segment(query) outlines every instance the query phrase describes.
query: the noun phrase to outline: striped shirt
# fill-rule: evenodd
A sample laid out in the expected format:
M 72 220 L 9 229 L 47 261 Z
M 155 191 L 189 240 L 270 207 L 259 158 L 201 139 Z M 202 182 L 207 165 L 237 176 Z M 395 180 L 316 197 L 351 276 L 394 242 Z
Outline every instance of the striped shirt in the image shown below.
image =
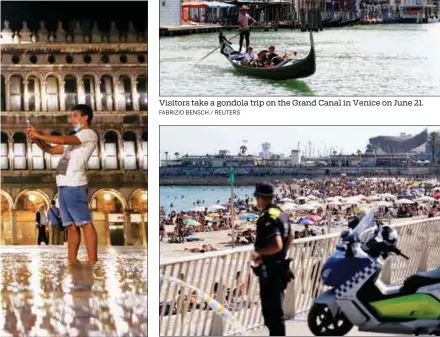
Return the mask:
M 253 20 L 249 14 L 245 13 L 240 13 L 238 17 L 238 23 L 240 32 L 241 31 L 245 31 L 249 30 L 249 20 Z

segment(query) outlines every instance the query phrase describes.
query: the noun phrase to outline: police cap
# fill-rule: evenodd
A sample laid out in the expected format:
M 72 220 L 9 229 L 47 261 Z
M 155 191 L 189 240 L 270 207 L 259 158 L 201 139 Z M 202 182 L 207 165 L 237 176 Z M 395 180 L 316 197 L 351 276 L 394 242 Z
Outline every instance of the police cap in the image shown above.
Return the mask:
M 256 187 L 254 195 L 255 196 L 269 197 L 274 195 L 274 187 L 272 184 L 265 182 L 261 183 L 256 184 Z

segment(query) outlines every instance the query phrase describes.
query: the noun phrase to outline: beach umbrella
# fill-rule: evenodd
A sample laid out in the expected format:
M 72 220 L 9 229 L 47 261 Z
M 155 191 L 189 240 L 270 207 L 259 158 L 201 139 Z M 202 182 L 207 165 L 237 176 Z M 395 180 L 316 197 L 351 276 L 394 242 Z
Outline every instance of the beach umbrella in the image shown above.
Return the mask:
M 281 202 L 285 203 L 289 203 L 294 202 L 294 200 L 290 198 L 285 198 L 281 199 Z
M 428 196 L 425 196 L 418 198 L 414 201 L 421 202 L 431 202 L 435 200 L 435 198 Z
M 193 210 L 193 211 L 198 212 L 203 212 L 205 210 L 205 206 L 197 206 L 199 207 L 195 207 Z
M 289 211 L 295 210 L 298 206 L 297 204 L 291 203 L 286 203 L 281 206 L 281 207 L 284 211 L 288 212 Z
M 246 208 L 246 206 L 244 205 L 239 205 L 238 208 L 240 210 L 245 210 Z
M 382 207 L 391 207 L 393 204 L 391 202 L 383 201 L 378 201 L 376 204 L 377 206 Z
M 379 201 L 381 199 L 380 196 L 376 195 L 372 196 L 370 196 L 365 199 L 368 201 Z
M 221 205 L 212 205 L 208 207 L 208 210 L 211 211 L 215 212 L 216 211 L 220 210 L 224 210 L 227 208 Z
M 397 204 L 413 204 L 415 203 L 411 200 L 407 199 L 403 198 L 405 199 L 400 199 L 395 202 Z
M 380 198 L 385 199 L 396 199 L 396 196 L 390 193 L 384 193 L 379 195 L 382 197 Z
M 357 185 L 353 182 L 349 181 L 347 184 L 350 188 L 353 188 Z
M 341 176 L 346 177 L 347 175 L 348 174 L 342 173 Z
M 434 193 L 433 197 L 436 199 L 440 199 L 440 193 Z
M 183 224 L 187 226 L 198 226 L 201 224 L 193 219 L 189 218 L 188 218 L 183 220 Z
M 321 207 L 315 204 L 304 204 L 299 206 L 298 205 L 298 209 L 303 210 L 313 210 L 318 208 Z
M 435 187 L 433 190 L 433 191 L 438 192 L 440 192 L 440 187 Z
M 217 217 L 220 215 L 218 213 L 212 212 L 207 215 L 210 217 Z
M 239 216 L 239 219 L 242 220 L 246 220 L 258 218 L 258 215 L 251 213 L 246 213 L 248 214 L 243 214 Z
M 307 197 L 307 200 L 318 200 L 318 198 L 316 196 L 310 195 Z

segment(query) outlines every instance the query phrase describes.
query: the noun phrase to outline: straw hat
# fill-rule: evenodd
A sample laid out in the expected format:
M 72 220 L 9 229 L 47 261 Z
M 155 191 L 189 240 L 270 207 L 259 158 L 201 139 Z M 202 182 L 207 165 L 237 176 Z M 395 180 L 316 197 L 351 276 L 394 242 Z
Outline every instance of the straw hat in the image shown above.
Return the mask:
M 242 10 L 247 10 L 250 8 L 248 7 L 245 5 L 244 5 L 239 9 Z

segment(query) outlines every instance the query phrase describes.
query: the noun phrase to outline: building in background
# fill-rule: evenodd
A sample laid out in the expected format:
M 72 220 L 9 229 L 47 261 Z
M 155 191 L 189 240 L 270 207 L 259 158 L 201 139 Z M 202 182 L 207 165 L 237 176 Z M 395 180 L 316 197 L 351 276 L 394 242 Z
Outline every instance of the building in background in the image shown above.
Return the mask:
M 144 28 L 136 29 L 132 22 L 118 23 L 112 22 L 108 30 L 100 28 L 98 22 L 88 25 L 83 22 L 58 22 L 56 29 L 52 29 L 41 22 L 36 26 L 31 26 L 22 21 L 20 29 L 14 30 L 11 25 L 19 26 L 17 22 L 10 23 L 4 18 L 1 40 L 1 194 L 0 244 L 36 244 L 35 211 L 43 204 L 47 210 L 52 200 L 58 200 L 54 174 L 61 156 L 45 154 L 26 137 L 27 120 L 45 133 L 66 135 L 72 128 L 69 119 L 74 104 L 87 104 L 94 109 L 94 118 L 91 126 L 99 135 L 99 145 L 88 162 L 89 202 L 100 245 L 146 245 L 147 199 L 147 35 L 146 2 Z

